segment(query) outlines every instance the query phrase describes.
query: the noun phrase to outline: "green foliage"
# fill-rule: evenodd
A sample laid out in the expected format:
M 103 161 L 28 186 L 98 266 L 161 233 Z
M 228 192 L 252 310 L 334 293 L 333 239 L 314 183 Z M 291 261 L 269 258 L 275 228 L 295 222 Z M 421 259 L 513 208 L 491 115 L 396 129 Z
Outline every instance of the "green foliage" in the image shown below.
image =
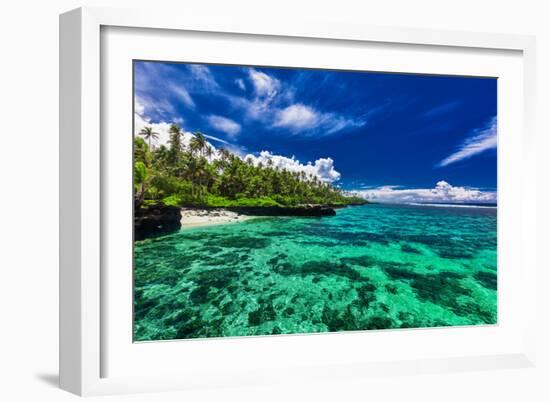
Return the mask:
M 177 206 L 233 207 L 279 206 L 283 207 L 313 204 L 342 205 L 367 203 L 363 198 L 345 196 L 342 191 L 312 176 L 275 168 L 272 163 L 254 165 L 251 161 L 244 161 L 225 149 L 219 149 L 216 160 L 212 160 L 213 151 L 202 134 L 197 131 L 188 146 L 183 146 L 181 129 L 175 124 L 170 127 L 169 148 L 162 145 L 153 149 L 140 137 L 136 137 L 134 147 L 135 160 L 134 173 L 136 187 L 136 198 L 143 200 L 163 201 L 166 205 Z M 142 135 L 155 140 L 155 136 L 144 131 Z
M 210 207 L 265 207 L 282 206 L 279 203 L 270 197 L 266 197 L 252 198 L 245 197 L 234 199 L 229 199 L 222 196 L 208 195 L 204 200 L 204 205 Z
M 168 142 L 170 147 L 169 150 L 169 158 L 171 163 L 175 165 L 179 162 L 179 156 L 182 150 L 181 135 L 182 135 L 180 127 L 176 124 L 172 124 L 169 130 L 169 138 Z
M 140 137 L 136 137 L 134 143 L 134 157 L 136 164 L 137 162 L 141 162 L 147 165 L 150 161 L 150 155 L 149 151 L 148 146 L 144 140 L 144 139 Z
M 142 206 L 147 207 L 152 206 L 158 204 L 158 200 L 152 200 L 148 199 L 143 201 Z
M 165 205 L 170 206 L 181 206 L 181 199 L 176 195 L 170 195 L 172 196 L 165 197 L 162 201 Z
M 137 161 L 134 165 L 134 182 L 136 185 L 140 185 L 144 183 L 146 180 L 148 176 L 148 172 L 146 167 L 144 163 L 140 161 Z

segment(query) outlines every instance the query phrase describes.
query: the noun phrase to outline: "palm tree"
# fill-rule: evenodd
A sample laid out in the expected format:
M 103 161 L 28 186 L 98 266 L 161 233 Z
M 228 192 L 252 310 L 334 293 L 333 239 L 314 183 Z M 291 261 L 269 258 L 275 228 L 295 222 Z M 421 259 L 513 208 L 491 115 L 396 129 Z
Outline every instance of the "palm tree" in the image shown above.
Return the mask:
M 152 140 L 157 141 L 159 137 L 157 132 L 154 132 L 152 127 L 148 126 L 142 128 L 139 134 L 143 136 L 145 140 L 149 141 L 148 142 L 149 150 L 151 150 L 151 138 Z
M 204 153 L 205 157 L 209 158 L 213 155 L 213 151 L 214 152 L 212 147 L 208 145 L 206 145 L 206 147 L 204 149 Z
M 181 130 L 179 126 L 175 124 L 171 124 L 169 131 L 169 138 L 168 142 L 170 146 L 170 152 L 172 161 L 175 165 L 177 163 L 179 158 L 179 154 L 182 148 L 181 137 Z
M 191 151 L 198 151 L 201 155 L 202 156 L 203 155 L 203 151 L 207 145 L 207 142 L 203 134 L 199 132 L 196 132 L 191 140 L 189 144 Z
M 230 151 L 223 147 L 221 147 L 218 149 L 218 153 L 220 162 L 220 166 L 223 168 L 225 168 L 230 160 L 232 155 Z

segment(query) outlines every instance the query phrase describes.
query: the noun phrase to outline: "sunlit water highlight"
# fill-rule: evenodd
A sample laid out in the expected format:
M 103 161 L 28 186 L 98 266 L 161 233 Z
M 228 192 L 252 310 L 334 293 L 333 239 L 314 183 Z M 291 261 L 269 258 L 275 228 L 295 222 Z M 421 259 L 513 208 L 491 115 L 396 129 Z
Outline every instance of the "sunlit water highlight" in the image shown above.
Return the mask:
M 176 233 L 135 243 L 135 267 L 134 336 L 136 341 L 357 330 L 467 325 L 494 324 L 497 318 L 496 209 L 371 204 L 364 206 L 340 209 L 334 217 L 312 218 L 279 217 L 254 219 L 240 223 L 183 230 Z

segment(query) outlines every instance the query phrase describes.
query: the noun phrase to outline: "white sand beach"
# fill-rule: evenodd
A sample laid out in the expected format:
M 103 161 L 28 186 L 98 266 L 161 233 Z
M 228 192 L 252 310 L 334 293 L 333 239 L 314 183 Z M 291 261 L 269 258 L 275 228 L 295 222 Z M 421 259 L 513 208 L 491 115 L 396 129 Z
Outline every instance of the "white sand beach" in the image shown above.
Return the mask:
M 203 209 L 182 208 L 181 211 L 182 218 L 181 219 L 181 229 L 221 224 L 236 223 L 250 219 L 255 217 L 242 215 L 234 212 L 222 209 L 209 210 Z

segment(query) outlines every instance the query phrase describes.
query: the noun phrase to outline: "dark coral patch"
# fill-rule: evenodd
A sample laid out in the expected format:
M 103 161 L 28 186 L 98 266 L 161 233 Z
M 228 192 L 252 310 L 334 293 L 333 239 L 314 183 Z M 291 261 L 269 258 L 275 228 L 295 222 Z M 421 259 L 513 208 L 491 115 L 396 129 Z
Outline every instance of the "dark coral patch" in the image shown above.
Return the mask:
M 177 331 L 176 336 L 177 339 L 181 339 L 188 338 L 197 337 L 198 332 L 205 328 L 206 322 L 205 324 L 200 318 L 194 318 L 180 325 Z
M 389 329 L 393 327 L 394 327 L 391 318 L 387 317 L 378 316 L 374 316 L 369 319 L 365 326 L 365 329 L 369 330 L 384 329 Z
M 356 306 L 366 309 L 376 300 L 375 291 L 376 291 L 376 287 L 370 283 L 367 283 L 362 285 L 356 290 L 357 294 L 357 299 L 355 302 Z
M 333 235 L 335 239 L 354 245 L 358 243 L 364 244 L 367 243 L 378 243 L 386 245 L 393 240 L 385 234 L 377 233 L 365 232 L 361 232 L 341 231 L 339 232 L 335 232 L 331 235 Z
M 419 235 L 410 235 L 404 237 L 406 241 L 425 244 L 434 249 L 440 257 L 448 259 L 469 259 L 474 256 L 474 252 L 471 247 L 471 243 L 463 240 L 461 241 L 454 240 L 448 237 L 436 235 L 417 234 Z
M 397 280 L 414 280 L 423 276 L 413 270 L 410 266 L 402 264 L 388 264 L 383 267 L 385 271 L 392 279 Z
M 344 330 L 345 326 L 345 322 L 339 315 L 339 311 L 331 308 L 327 306 L 325 306 L 322 313 L 322 321 L 327 327 L 329 331 L 339 331 Z
M 422 252 L 408 244 L 402 244 L 401 247 L 401 251 L 405 252 L 406 253 L 421 254 Z
M 411 282 L 411 286 L 415 291 L 419 299 L 446 307 L 459 316 L 466 316 L 469 312 L 465 310 L 463 306 L 457 302 L 457 298 L 461 296 L 471 296 L 471 291 L 461 285 L 460 276 L 452 272 L 442 272 L 438 274 L 432 274 L 424 276 L 420 276 Z
M 240 248 L 257 249 L 261 249 L 267 247 L 271 242 L 269 238 L 251 238 L 240 236 L 230 236 L 228 237 L 220 237 L 216 241 L 216 245 L 227 248 Z
M 361 279 L 360 273 L 349 266 L 345 264 L 337 262 L 333 262 L 326 260 L 321 261 L 310 261 L 300 265 L 294 265 L 287 262 L 277 263 L 272 263 L 272 267 L 275 272 L 281 275 L 288 276 L 306 276 L 311 275 L 338 276 L 347 278 L 356 281 Z
M 467 310 L 464 305 L 457 302 L 458 297 L 465 296 L 471 296 L 472 293 L 470 289 L 464 287 L 460 281 L 465 277 L 458 273 L 450 271 L 444 271 L 437 273 L 421 274 L 413 270 L 396 267 L 390 268 L 386 266 L 385 271 L 392 279 L 407 281 L 414 290 L 418 298 L 423 301 L 431 302 L 438 305 L 443 306 L 460 316 L 466 316 L 473 312 Z
M 238 270 L 228 269 L 212 269 L 208 270 L 202 271 L 190 277 L 196 285 L 195 289 L 190 294 L 190 300 L 194 303 L 205 303 L 214 299 L 217 295 L 217 290 L 225 290 L 229 292 L 235 291 L 238 289 L 230 284 L 237 279 L 239 274 Z
M 492 272 L 481 271 L 474 273 L 474 278 L 479 282 L 486 288 L 496 290 L 497 288 L 497 278 L 496 274 Z
M 265 322 L 274 320 L 276 317 L 276 313 L 271 303 L 263 304 L 255 311 L 249 312 L 248 317 L 248 322 L 250 326 L 257 326 Z
M 340 259 L 341 262 L 347 264 L 356 265 L 366 267 L 370 267 L 375 266 L 379 264 L 378 260 L 368 255 L 361 255 L 363 256 L 359 256 L 345 257 Z

